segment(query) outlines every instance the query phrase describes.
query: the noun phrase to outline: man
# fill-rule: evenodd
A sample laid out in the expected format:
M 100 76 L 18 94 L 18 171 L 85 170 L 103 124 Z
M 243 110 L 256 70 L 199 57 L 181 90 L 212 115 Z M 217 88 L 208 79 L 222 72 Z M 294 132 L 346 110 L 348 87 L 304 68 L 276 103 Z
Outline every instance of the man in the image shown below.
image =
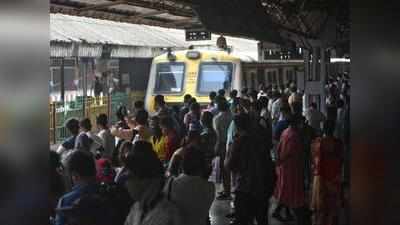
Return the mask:
M 69 119 L 66 123 L 66 127 L 67 129 L 71 134 L 71 136 L 64 140 L 64 142 L 60 145 L 56 151 L 61 157 L 61 162 L 65 165 L 66 160 L 67 156 L 70 152 L 75 146 L 76 137 L 78 136 L 79 132 L 79 122 L 77 119 L 71 118 L 73 119 Z
M 210 92 L 209 96 L 210 102 L 207 108 L 207 111 L 211 112 L 213 115 L 214 117 L 218 112 L 216 104 L 216 99 L 217 93 L 215 91 L 211 91 L 213 92 Z
M 214 117 L 213 122 L 213 128 L 215 129 L 217 136 L 217 140 L 215 148 L 216 155 L 220 157 L 220 168 L 222 176 L 223 182 L 223 191 L 220 196 L 217 197 L 218 200 L 230 200 L 231 198 L 230 172 L 226 170 L 223 165 L 223 162 L 225 158 L 227 138 L 228 129 L 230 124 L 232 120 L 232 116 L 230 111 L 226 100 L 220 99 L 218 103 L 218 109 L 219 113 Z
M 103 156 L 109 159 L 111 159 L 115 148 L 115 137 L 112 135 L 110 130 L 108 126 L 108 118 L 106 114 L 100 114 L 96 119 L 96 124 L 100 131 L 97 135 L 102 141 L 102 145 L 104 150 L 102 153 Z
M 234 173 L 235 181 L 235 215 L 236 219 L 235 224 L 252 224 L 255 217 L 257 224 L 268 225 L 268 203 L 272 193 L 275 179 L 274 174 L 272 161 L 268 153 L 268 149 L 261 144 L 261 135 L 252 132 L 251 120 L 249 115 L 241 113 L 233 118 L 236 126 L 237 132 L 232 147 L 227 154 L 225 163 L 226 167 Z
M 102 92 L 103 88 L 101 83 L 99 79 L 99 77 L 95 76 L 94 89 L 94 93 L 95 97 L 99 97 L 101 92 Z
M 164 97 L 163 95 L 156 95 L 155 98 L 155 104 L 156 112 L 156 116 L 163 117 L 170 117 L 173 121 L 173 126 L 179 137 L 182 135 L 181 129 L 174 111 L 167 106 L 165 102 Z
M 76 149 L 89 151 L 94 155 L 96 155 L 98 150 L 103 147 L 101 138 L 96 135 L 91 131 L 92 127 L 91 122 L 89 118 L 83 118 L 80 122 L 79 120 L 79 125 L 81 132 L 76 139 L 75 146 Z
M 326 118 L 325 117 L 322 112 L 319 111 L 315 102 L 311 102 L 313 103 L 310 103 L 309 108 L 307 111 L 305 116 L 306 118 L 307 123 L 313 128 L 318 135 L 322 134 L 321 133 L 321 123 L 325 121 Z
M 77 151 L 73 152 L 68 162 L 68 171 L 71 175 L 73 185 L 72 191 L 66 194 L 60 198 L 58 204 L 57 208 L 63 208 L 67 207 L 72 206 L 74 202 L 78 199 L 84 194 L 95 193 L 97 189 L 96 181 L 96 169 L 94 160 L 92 156 L 89 152 L 81 151 Z M 61 212 L 57 212 L 55 221 L 55 225 L 61 225 L 68 224 L 65 217 Z

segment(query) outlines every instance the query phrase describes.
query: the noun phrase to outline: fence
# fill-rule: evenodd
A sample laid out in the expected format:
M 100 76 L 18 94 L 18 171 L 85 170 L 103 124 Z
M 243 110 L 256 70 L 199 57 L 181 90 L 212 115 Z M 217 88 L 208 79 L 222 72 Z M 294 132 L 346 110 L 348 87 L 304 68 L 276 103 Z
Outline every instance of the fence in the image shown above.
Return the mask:
M 120 105 L 124 105 L 131 109 L 133 102 L 144 99 L 144 92 L 132 92 L 128 94 L 124 93 L 116 93 L 110 96 L 99 97 L 95 97 L 87 96 L 85 100 L 83 96 L 78 96 L 74 101 L 64 102 L 66 103 L 54 102 L 50 103 L 49 111 L 50 119 L 50 137 L 50 144 L 55 144 L 60 142 L 70 135 L 65 127 L 65 124 L 68 119 L 73 118 L 80 119 L 86 117 L 90 119 L 92 123 L 94 132 L 97 129 L 95 125 L 96 120 L 96 116 L 102 113 L 108 115 L 109 121 L 112 124 L 117 121 L 116 112 Z

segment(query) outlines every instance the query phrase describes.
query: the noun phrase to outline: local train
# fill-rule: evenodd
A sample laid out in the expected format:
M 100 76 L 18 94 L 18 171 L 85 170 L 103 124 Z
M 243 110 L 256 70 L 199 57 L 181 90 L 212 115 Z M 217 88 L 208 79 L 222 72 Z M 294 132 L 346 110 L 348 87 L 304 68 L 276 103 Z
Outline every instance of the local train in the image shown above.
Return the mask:
M 227 95 L 232 89 L 240 90 L 246 87 L 250 89 L 257 89 L 259 84 L 270 85 L 281 85 L 285 84 L 289 81 L 299 82 L 297 73 L 303 66 L 303 60 L 287 60 L 285 61 L 277 60 L 273 62 L 251 62 L 248 57 L 231 53 L 223 50 L 195 49 L 171 51 L 154 58 L 152 62 L 148 84 L 145 99 L 145 107 L 151 113 L 155 111 L 154 106 L 154 97 L 159 94 L 164 95 L 165 101 L 170 105 L 182 104 L 184 95 L 189 94 L 197 99 L 200 104 L 205 104 L 209 103 L 209 93 L 221 89 L 226 90 Z

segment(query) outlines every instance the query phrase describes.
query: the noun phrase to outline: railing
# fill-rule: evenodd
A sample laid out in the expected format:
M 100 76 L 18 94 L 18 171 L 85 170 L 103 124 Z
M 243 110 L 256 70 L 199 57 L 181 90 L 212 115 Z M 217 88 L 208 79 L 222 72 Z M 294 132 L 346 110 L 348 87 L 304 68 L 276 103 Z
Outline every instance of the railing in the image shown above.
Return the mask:
M 57 102 L 51 102 L 49 108 L 50 122 L 49 135 L 50 144 L 55 144 L 60 142 L 70 135 L 65 126 L 66 121 L 72 118 L 80 119 L 86 117 L 90 119 L 92 123 L 93 129 L 95 131 L 97 130 L 96 125 L 96 116 L 102 113 L 107 115 L 111 124 L 115 123 L 117 121 L 116 112 L 120 105 L 125 105 L 128 109 L 132 108 L 133 104 L 135 101 L 144 99 L 144 92 L 132 92 L 128 94 L 124 93 L 116 93 L 111 96 L 95 97 L 88 96 L 85 100 L 83 96 L 77 96 L 75 100 L 63 103 Z

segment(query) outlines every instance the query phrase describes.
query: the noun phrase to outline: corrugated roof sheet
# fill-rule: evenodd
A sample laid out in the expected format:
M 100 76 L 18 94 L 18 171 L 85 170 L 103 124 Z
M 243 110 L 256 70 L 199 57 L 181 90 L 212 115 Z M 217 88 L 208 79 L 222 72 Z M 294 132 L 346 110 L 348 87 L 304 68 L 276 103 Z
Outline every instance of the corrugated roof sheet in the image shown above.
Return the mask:
M 132 53 L 133 48 L 123 50 L 122 46 L 145 47 L 153 48 L 172 47 L 176 49 L 182 48 L 186 48 L 191 45 L 216 45 L 216 41 L 219 35 L 212 34 L 212 40 L 185 42 L 185 30 L 172 29 L 143 25 L 126 23 L 122 23 L 105 20 L 59 14 L 50 14 L 50 38 L 52 42 L 71 42 L 95 44 L 104 44 L 119 45 L 122 47 L 118 50 L 114 50 L 114 54 L 133 55 L 137 54 Z M 257 41 L 248 39 L 225 36 L 228 45 L 233 47 L 233 53 L 246 55 L 254 59 L 258 58 Z M 144 55 L 155 55 L 153 51 Z M 143 54 L 145 50 L 141 49 Z

